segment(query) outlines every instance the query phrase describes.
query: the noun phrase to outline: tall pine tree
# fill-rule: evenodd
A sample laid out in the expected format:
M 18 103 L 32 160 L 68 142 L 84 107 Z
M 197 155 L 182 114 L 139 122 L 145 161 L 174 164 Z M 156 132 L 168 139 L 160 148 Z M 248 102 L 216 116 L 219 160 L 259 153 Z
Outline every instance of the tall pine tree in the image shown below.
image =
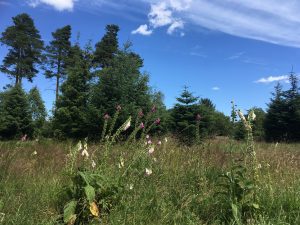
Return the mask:
M 88 97 L 89 89 L 88 80 L 90 76 L 87 63 L 84 59 L 83 52 L 78 45 L 74 45 L 76 46 L 72 47 L 73 66 L 67 69 L 67 77 L 66 81 L 62 84 L 61 89 L 61 95 L 58 100 L 53 122 L 55 131 L 54 132 L 58 138 L 63 138 L 67 137 L 70 138 L 79 139 L 83 138 L 87 136 L 87 125 L 86 127 L 87 119 L 87 109 Z
M 116 25 L 112 24 L 106 26 L 106 33 L 103 37 L 100 42 L 97 43 L 95 47 L 96 47 L 94 55 L 94 62 L 96 66 L 96 67 L 100 67 L 103 68 L 111 66 L 113 57 L 117 53 L 118 49 L 118 39 L 117 35 L 119 31 L 119 27 Z
M 21 83 L 23 77 L 27 78 L 31 83 L 33 78 L 37 74 L 38 70 L 37 71 L 36 67 L 41 61 L 41 52 L 43 48 L 43 42 L 40 35 L 38 30 L 36 29 L 33 21 L 31 17 L 27 14 L 24 13 L 12 18 L 14 25 L 7 28 L 2 34 L 0 41 L 4 44 L 8 46 L 9 50 L 3 61 L 3 66 L 2 64 L 0 68 L 2 72 L 7 74 L 11 77 L 15 79 L 15 84 Z
M 68 64 L 68 60 L 70 56 L 71 42 L 70 43 L 71 33 L 71 26 L 68 25 L 59 29 L 58 29 L 54 32 L 52 32 L 53 39 L 50 43 L 46 48 L 45 61 L 45 72 L 46 78 L 51 78 L 55 77 L 56 79 L 56 102 L 57 102 L 59 95 L 59 91 L 61 80 L 65 78 L 66 76 L 66 71 Z

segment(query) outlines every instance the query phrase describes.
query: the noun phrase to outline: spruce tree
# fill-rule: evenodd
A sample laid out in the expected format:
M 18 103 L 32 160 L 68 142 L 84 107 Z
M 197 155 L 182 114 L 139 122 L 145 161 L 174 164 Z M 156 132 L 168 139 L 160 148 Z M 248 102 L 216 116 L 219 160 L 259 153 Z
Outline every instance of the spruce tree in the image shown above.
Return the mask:
M 0 137 L 7 139 L 19 138 L 23 135 L 31 136 L 33 131 L 31 115 L 30 108 L 26 94 L 19 84 L 11 88 L 6 91 L 7 92 L 2 93 L 0 108 Z
M 71 25 L 70 27 L 69 25 L 58 29 L 54 32 L 52 32 L 53 39 L 50 43 L 46 48 L 45 61 L 45 68 L 44 66 L 46 78 L 51 78 L 55 77 L 56 79 L 56 103 L 57 101 L 59 96 L 59 92 L 60 84 L 62 79 L 65 79 L 67 66 L 72 64 L 67 62 L 70 56 L 71 42 L 70 43 L 71 33 Z
M 179 139 L 187 144 L 188 144 L 192 143 L 195 137 L 196 127 L 196 117 L 199 112 L 199 105 L 197 104 L 198 98 L 198 97 L 193 96 L 193 94 L 189 91 L 187 87 L 185 86 L 183 91 L 180 96 L 180 97 L 177 98 L 178 103 L 176 104 L 175 105 L 172 111 L 173 125 L 173 130 L 175 134 Z
M 28 98 L 29 101 L 31 114 L 33 122 L 34 132 L 34 136 L 37 137 L 41 135 L 42 129 L 45 122 L 46 118 L 47 115 L 45 106 L 40 94 L 40 93 L 37 87 L 34 87 L 29 91 Z
M 36 29 L 33 21 L 31 17 L 27 14 L 24 13 L 12 18 L 14 25 L 7 27 L 0 38 L 0 42 L 5 45 L 9 47 L 8 53 L 3 60 L 3 64 L 0 68 L 1 72 L 8 74 L 10 77 L 15 79 L 15 85 L 21 83 L 23 77 L 27 78 L 31 83 L 33 78 L 37 74 L 38 70 L 37 71 L 36 67 L 41 61 L 41 52 L 43 48 L 43 42 L 40 35 L 38 30 Z
M 148 84 L 149 79 L 147 74 L 143 74 L 140 70 L 143 65 L 143 61 L 139 55 L 130 50 L 130 44 L 127 43 L 123 49 L 116 53 L 111 62 L 111 66 L 103 69 L 100 73 L 100 77 L 98 83 L 93 87 L 91 99 L 92 114 L 90 122 L 97 118 L 97 123 L 96 122 L 91 123 L 93 133 L 100 132 L 99 121 L 102 121 L 102 116 L 106 113 L 112 115 L 115 113 L 117 105 L 121 105 L 122 109 L 119 119 L 120 123 L 125 121 L 129 115 L 135 116 L 141 108 L 144 112 L 148 112 L 152 106 L 150 90 Z
M 282 91 L 282 86 L 279 82 L 275 87 L 275 91 L 276 92 L 272 93 L 273 97 L 268 105 L 268 108 L 264 124 L 265 130 L 266 140 L 271 141 L 286 141 L 288 138 L 288 130 L 289 125 L 288 120 L 289 114 L 288 109 L 288 105 L 285 98 L 284 93 L 283 89 Z
M 118 49 L 118 39 L 117 35 L 119 31 L 119 27 L 116 25 L 112 24 L 106 26 L 106 33 L 103 37 L 100 42 L 99 42 L 95 45 L 94 62 L 96 66 L 96 67 L 100 67 L 103 68 L 111 66 L 113 57 L 117 53 Z
M 85 62 L 83 53 L 79 46 L 75 45 L 76 46 L 72 47 L 73 66 L 67 69 L 67 77 L 66 81 L 62 84 L 61 89 L 61 95 L 57 102 L 57 106 L 56 110 L 54 114 L 54 121 L 53 121 L 55 132 L 54 130 L 55 135 L 59 138 L 63 138 L 67 137 L 70 138 L 79 139 L 83 138 L 87 136 L 87 130 L 86 121 L 88 97 L 89 89 L 88 80 L 90 76 L 87 63 Z

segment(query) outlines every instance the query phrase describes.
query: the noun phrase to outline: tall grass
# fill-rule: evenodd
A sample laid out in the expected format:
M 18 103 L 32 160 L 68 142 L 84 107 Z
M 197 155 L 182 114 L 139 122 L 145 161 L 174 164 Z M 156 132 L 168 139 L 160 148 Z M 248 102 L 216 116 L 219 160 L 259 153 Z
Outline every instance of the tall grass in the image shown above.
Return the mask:
M 111 146 L 106 159 L 104 154 L 105 146 L 96 144 L 88 146 L 89 158 L 84 158 L 80 151 L 76 158 L 76 168 L 93 173 L 101 175 L 102 189 L 101 195 L 95 197 L 99 208 L 99 217 L 95 224 L 236 224 L 234 219 L 225 219 L 224 214 L 226 209 L 216 194 L 219 190 L 218 184 L 219 176 L 230 169 L 232 158 L 239 158 L 245 146 L 243 143 L 221 139 L 207 140 L 199 146 L 182 146 L 174 140 L 168 138 L 168 143 L 161 139 L 152 139 L 154 153 L 148 154 L 150 146 L 145 144 L 146 139 L 129 145 L 117 144 Z M 71 175 L 67 172 L 66 167 L 70 152 L 74 147 L 74 143 L 58 143 L 54 141 L 44 141 L 40 142 L 0 142 L 0 224 L 56 224 L 61 223 L 65 204 L 70 200 L 66 187 L 72 187 Z M 279 144 L 255 143 L 259 177 L 257 196 L 258 202 L 260 210 L 242 223 L 246 224 L 300 224 L 300 144 Z M 146 175 L 145 168 L 152 169 L 152 174 Z M 96 164 L 96 168 L 92 167 L 92 159 Z M 158 140 L 163 143 L 158 146 Z

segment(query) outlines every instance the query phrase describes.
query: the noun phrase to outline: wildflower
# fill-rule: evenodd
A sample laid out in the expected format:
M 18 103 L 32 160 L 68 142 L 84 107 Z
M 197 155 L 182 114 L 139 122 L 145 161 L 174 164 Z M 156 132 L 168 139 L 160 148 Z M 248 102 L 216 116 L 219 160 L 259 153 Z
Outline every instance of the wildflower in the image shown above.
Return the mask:
M 151 137 L 148 135 L 146 135 L 146 139 L 149 139 Z
M 160 145 L 163 143 L 160 141 L 159 140 L 157 144 Z
M 154 157 L 153 160 L 155 162 L 157 162 L 157 158 Z
M 246 120 L 243 114 L 240 110 L 238 110 L 238 114 L 243 123 L 247 122 L 246 121 Z
M 80 140 L 77 145 L 77 150 L 80 151 L 82 150 L 82 144 Z
M 168 140 L 166 136 L 164 139 L 167 144 Z
M 88 158 L 89 157 L 89 153 L 88 153 L 87 149 L 84 149 L 81 154 L 82 156 Z
M 124 160 L 125 159 L 121 158 L 118 166 L 120 169 L 124 167 Z
M 92 160 L 92 168 L 95 168 L 96 166 L 96 164 L 94 160 Z
M 256 116 L 253 110 L 251 110 L 248 116 L 248 120 L 250 121 L 254 121 L 256 118 Z
M 129 187 L 130 190 L 132 190 L 134 186 L 132 185 L 134 184 L 130 184 Z
M 143 121 L 140 125 L 140 129 L 143 129 L 145 127 Z
M 110 118 L 109 114 L 106 113 L 103 118 L 105 119 L 103 120 L 108 120 Z
M 196 116 L 196 121 L 200 121 L 201 120 L 201 116 L 202 115 L 198 114 Z
M 131 125 L 131 120 L 129 120 L 125 125 L 123 129 L 125 132 Z
M 257 166 L 258 169 L 261 169 L 262 167 L 263 166 L 259 163 Z
M 145 174 L 146 176 L 150 176 L 152 173 L 152 169 L 150 169 L 146 168 L 145 170 Z
M 144 115 L 144 114 L 142 110 L 140 111 L 139 111 L 138 115 L 141 119 Z
M 23 137 L 22 135 L 21 141 L 23 142 L 27 140 L 27 135 L 26 133 Z
M 160 118 L 158 118 L 155 120 L 155 124 L 158 125 L 159 125 L 161 121 Z
M 156 106 L 154 105 L 151 110 L 152 113 L 155 113 L 156 111 Z
M 149 154 L 152 154 L 154 152 L 154 148 L 155 147 L 151 146 L 148 151 Z
M 120 111 L 122 109 L 120 105 L 117 105 L 116 109 L 118 110 L 116 111 Z
M 31 154 L 33 155 L 37 155 L 37 151 L 35 151 Z
M 147 141 L 147 145 L 148 143 L 149 145 L 153 143 L 152 142 L 150 139 Z

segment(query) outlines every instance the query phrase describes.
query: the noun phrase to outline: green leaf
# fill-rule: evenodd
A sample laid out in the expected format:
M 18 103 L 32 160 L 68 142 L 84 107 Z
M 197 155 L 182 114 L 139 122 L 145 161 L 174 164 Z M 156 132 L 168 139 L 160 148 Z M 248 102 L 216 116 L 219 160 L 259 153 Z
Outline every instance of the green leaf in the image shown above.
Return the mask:
M 238 206 L 237 205 L 232 203 L 231 206 L 233 215 L 235 220 L 238 225 L 240 225 L 241 224 L 240 219 L 238 213 L 239 215 Z
M 92 203 L 95 199 L 95 190 L 92 186 L 88 185 L 84 187 L 84 189 L 87 199 L 89 202 L 90 203 Z
M 258 209 L 260 208 L 258 204 L 254 203 L 252 204 L 253 208 Z
M 72 220 L 74 220 L 74 216 L 76 219 L 76 213 L 75 213 L 76 211 L 77 201 L 73 200 L 71 201 L 64 206 L 64 213 L 63 220 L 64 218 L 64 223 L 68 223 Z

